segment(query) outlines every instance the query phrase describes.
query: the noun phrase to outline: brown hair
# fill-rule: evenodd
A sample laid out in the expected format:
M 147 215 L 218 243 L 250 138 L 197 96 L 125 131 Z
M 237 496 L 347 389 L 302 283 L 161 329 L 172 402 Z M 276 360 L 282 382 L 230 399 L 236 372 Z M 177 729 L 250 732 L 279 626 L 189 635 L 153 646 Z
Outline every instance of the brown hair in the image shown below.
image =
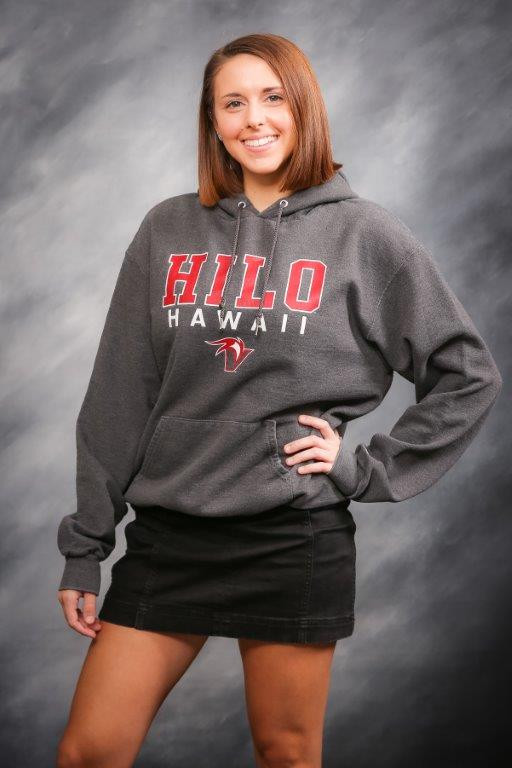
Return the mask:
M 297 139 L 295 147 L 288 160 L 280 189 L 296 191 L 328 181 L 343 164 L 333 161 L 327 113 L 318 82 L 306 55 L 296 45 L 286 38 L 269 33 L 242 36 L 226 44 L 214 52 L 205 66 L 199 112 L 198 157 L 199 199 L 204 206 L 213 206 L 222 198 L 243 192 L 243 176 L 241 166 L 227 151 L 221 141 L 217 138 L 212 118 L 214 107 L 214 79 L 219 70 L 227 60 L 241 53 L 256 55 L 266 61 L 281 81 L 293 116 Z

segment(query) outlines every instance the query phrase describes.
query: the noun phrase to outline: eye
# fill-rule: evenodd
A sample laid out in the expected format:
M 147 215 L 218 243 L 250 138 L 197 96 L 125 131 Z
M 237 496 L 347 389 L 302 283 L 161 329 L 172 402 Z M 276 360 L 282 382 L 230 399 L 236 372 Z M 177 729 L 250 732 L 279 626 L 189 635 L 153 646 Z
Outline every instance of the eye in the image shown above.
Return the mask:
M 279 101 L 284 101 L 284 98 L 280 95 L 276 93 L 272 94 L 269 94 L 268 99 L 269 99 L 276 96 Z M 233 104 L 238 104 L 242 103 L 238 100 L 234 100 L 227 103 L 226 106 L 228 108 Z

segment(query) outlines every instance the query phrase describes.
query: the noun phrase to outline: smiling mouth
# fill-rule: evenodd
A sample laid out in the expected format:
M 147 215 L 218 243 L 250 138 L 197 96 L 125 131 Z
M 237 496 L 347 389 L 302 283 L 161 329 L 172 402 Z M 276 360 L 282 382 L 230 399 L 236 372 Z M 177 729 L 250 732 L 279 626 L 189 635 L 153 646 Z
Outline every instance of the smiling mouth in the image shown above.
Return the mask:
M 256 140 L 242 140 L 242 143 L 246 146 L 256 148 L 269 145 L 274 143 L 278 140 L 279 136 L 277 135 L 268 135 Z

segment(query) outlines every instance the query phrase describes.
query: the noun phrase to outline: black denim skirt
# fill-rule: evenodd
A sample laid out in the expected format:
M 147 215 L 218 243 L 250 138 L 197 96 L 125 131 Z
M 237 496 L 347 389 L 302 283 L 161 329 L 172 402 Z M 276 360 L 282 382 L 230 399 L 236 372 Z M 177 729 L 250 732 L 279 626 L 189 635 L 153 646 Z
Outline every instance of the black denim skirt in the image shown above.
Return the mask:
M 98 615 L 100 619 L 139 629 L 297 643 L 331 642 L 353 634 L 354 622 L 356 548 L 354 537 L 356 526 L 346 501 L 325 507 L 301 509 L 284 506 L 256 514 L 221 517 L 196 516 L 160 507 L 134 507 L 135 519 L 125 526 L 126 552 L 113 566 L 111 582 Z

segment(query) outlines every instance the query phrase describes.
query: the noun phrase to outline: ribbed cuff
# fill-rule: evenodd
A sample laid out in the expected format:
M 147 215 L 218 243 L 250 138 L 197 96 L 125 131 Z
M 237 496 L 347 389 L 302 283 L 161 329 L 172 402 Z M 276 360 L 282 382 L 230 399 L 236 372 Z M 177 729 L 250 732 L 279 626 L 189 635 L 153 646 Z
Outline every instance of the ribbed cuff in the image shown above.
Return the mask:
M 62 578 L 58 590 L 67 589 L 71 589 L 93 593 L 99 596 L 101 580 L 101 571 L 99 561 L 94 558 L 80 557 L 68 557 L 66 561 Z
M 342 445 L 339 450 L 331 469 L 327 474 L 341 491 L 347 499 L 356 491 L 358 483 L 358 469 L 357 458 L 354 452 L 348 450 Z

